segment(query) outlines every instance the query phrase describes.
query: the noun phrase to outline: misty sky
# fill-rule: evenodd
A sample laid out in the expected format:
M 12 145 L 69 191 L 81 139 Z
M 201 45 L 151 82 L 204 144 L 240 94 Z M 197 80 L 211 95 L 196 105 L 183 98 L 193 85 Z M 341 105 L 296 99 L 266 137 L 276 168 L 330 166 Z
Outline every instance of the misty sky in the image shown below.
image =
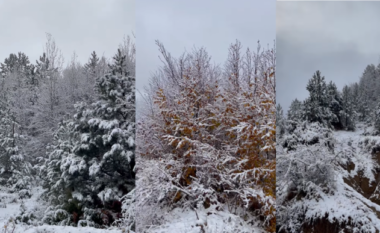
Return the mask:
M 225 1 L 213 0 L 205 1 L 199 0 L 189 1 L 167 0 L 149 0 L 136 2 L 136 19 L 137 73 L 137 89 L 142 90 L 149 82 L 150 77 L 161 65 L 158 48 L 155 43 L 157 39 L 163 43 L 167 51 L 171 53 L 176 58 L 185 51 L 190 51 L 195 47 L 205 47 L 208 52 L 212 57 L 212 62 L 223 65 L 227 57 L 229 45 L 237 39 L 241 42 L 244 50 L 248 47 L 255 50 L 257 45 L 257 41 L 260 40 L 262 46 L 266 48 L 268 44 L 273 47 L 275 36 L 275 0 L 265 1 L 260 0 L 248 1 L 244 0 L 234 1 Z
M 55 0 L 34 0 L 0 1 L 0 63 L 12 53 L 24 52 L 33 64 L 42 55 L 44 46 L 46 42 L 46 32 L 51 33 L 58 47 L 62 52 L 66 63 L 69 62 L 74 51 L 77 53 L 78 59 L 82 64 L 87 62 L 91 52 L 95 50 L 100 57 L 103 53 L 107 58 L 111 58 L 117 51 L 118 45 L 123 41 L 123 37 L 135 31 L 135 0 L 83 0 L 77 1 Z
M 308 95 L 306 88 L 307 83 L 316 70 L 320 70 L 326 80 L 335 82 L 340 91 L 345 84 L 357 82 L 368 64 L 378 64 L 380 56 L 380 32 L 378 24 L 380 20 L 380 2 L 283 2 L 277 2 L 276 13 L 277 71 L 276 77 L 277 81 L 277 103 L 281 104 L 286 112 L 293 99 L 304 100 Z

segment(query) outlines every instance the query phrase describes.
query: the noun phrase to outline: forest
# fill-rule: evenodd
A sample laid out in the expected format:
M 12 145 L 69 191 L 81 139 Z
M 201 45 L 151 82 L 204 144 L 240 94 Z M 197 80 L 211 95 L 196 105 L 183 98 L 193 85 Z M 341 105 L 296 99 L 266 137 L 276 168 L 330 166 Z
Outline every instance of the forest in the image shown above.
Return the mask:
M 380 66 L 368 65 L 365 69 L 358 82 L 343 86 L 340 91 L 332 81 L 327 82 L 320 71 L 316 71 L 308 82 L 306 88 L 309 93 L 308 97 L 302 101 L 297 99 L 293 100 L 285 116 L 281 105 L 277 104 L 276 111 L 277 168 L 276 166 L 277 226 L 277 232 L 337 232 L 336 228 L 346 232 L 376 232 L 380 230 L 378 213 L 380 209 L 379 183 L 380 151 Z
M 276 59 L 275 48 L 264 48 L 258 43 L 257 50 L 252 51 L 248 48 L 244 51 L 239 40 L 229 46 L 227 61 L 222 67 L 214 63 L 204 47 L 196 48 L 176 58 L 172 57 L 159 40 L 155 42 L 161 54 L 162 65 L 152 77 L 144 92 L 144 107 L 140 116 L 137 120 L 136 154 L 138 158 L 136 166 L 136 224 L 137 232 L 253 232 L 275 232 L 276 221 L 275 212 L 275 174 L 276 162 L 275 139 L 276 135 L 275 102 L 275 65 Z
M 125 37 L 119 46 L 115 45 L 115 54 L 111 59 L 98 55 L 95 51 L 89 55 L 88 63 L 80 64 L 75 51 L 69 61 L 65 63 L 61 52 L 52 35 L 47 34 L 45 46 L 38 60 L 34 62 L 29 60 L 28 56 L 22 52 L 12 53 L 0 63 L 0 211 L 0 224 L 4 224 L 4 232 L 23 232 L 33 226 L 50 225 L 39 229 L 51 232 L 68 232 L 62 226 L 86 227 L 122 229 L 126 232 L 134 230 L 133 205 L 133 194 L 135 186 L 135 58 L 136 50 L 132 37 Z

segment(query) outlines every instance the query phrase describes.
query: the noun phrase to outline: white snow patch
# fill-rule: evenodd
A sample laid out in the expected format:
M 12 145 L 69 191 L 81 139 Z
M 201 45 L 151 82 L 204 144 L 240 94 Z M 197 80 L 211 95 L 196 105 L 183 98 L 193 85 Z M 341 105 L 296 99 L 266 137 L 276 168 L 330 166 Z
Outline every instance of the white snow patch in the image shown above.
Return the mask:
M 149 226 L 149 229 L 144 232 L 151 233 L 197 233 L 201 232 L 201 227 L 208 233 L 228 233 L 232 232 L 249 233 L 265 233 L 266 231 L 259 227 L 251 225 L 238 216 L 230 213 L 227 211 L 211 211 L 214 213 L 207 215 L 208 211 L 203 209 L 196 212 L 192 210 L 185 210 L 177 208 L 165 215 L 165 224 L 160 225 L 156 226 Z

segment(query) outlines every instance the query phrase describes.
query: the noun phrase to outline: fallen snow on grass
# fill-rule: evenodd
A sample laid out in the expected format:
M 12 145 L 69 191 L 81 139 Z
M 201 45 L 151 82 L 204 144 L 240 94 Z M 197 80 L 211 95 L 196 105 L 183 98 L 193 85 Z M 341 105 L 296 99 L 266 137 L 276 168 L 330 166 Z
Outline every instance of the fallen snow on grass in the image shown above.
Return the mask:
M 47 225 L 39 226 L 21 226 L 17 225 L 15 230 L 14 233 L 104 233 L 102 232 L 111 233 L 119 233 L 123 232 L 119 229 L 109 230 L 111 229 L 105 230 L 107 229 L 97 229 L 89 227 L 82 227 L 82 228 L 66 226 L 51 226 Z M 11 232 L 13 231 L 8 231 Z
M 208 233 L 228 233 L 232 232 L 237 233 L 265 233 L 266 231 L 261 228 L 254 226 L 248 224 L 248 223 L 238 216 L 230 213 L 227 211 L 217 211 L 212 214 L 208 215 L 207 214 L 206 210 L 198 210 L 197 213 L 192 210 L 183 210 L 177 208 L 170 212 L 165 218 L 166 223 L 159 226 L 150 226 L 150 228 L 143 232 L 156 233 L 199 233 L 203 232 Z

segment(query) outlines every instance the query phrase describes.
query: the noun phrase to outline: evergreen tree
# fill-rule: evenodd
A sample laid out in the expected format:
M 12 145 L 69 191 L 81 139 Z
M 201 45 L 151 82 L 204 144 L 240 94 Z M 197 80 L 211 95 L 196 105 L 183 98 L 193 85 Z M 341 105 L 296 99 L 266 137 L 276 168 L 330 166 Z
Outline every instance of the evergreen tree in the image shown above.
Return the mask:
M 280 138 L 284 135 L 285 131 L 285 121 L 284 117 L 283 110 L 280 104 L 277 104 L 276 109 L 276 134 L 277 138 Z
M 380 135 L 380 102 L 377 106 L 377 108 L 375 110 L 375 120 L 374 124 L 375 130 L 376 130 L 378 135 Z
M 353 97 L 350 89 L 346 84 L 343 89 L 342 94 L 343 103 L 342 109 L 340 112 L 340 117 L 342 124 L 343 127 L 347 130 L 354 130 L 355 128 L 355 117 L 352 98 Z
M 354 84 L 350 85 L 350 86 L 352 101 L 353 110 L 354 110 L 356 118 L 357 117 L 359 117 L 358 108 L 359 110 L 359 105 L 360 93 L 359 84 L 355 82 Z
M 370 115 L 370 111 L 369 106 L 367 94 L 364 88 L 362 87 L 359 88 L 361 89 L 359 98 L 357 111 L 358 111 L 359 120 L 364 121 L 368 119 Z
M 330 109 L 329 97 L 327 91 L 327 86 L 325 80 L 325 78 L 321 75 L 320 71 L 316 71 L 316 72 L 313 76 L 309 81 L 307 85 L 307 89 L 309 92 L 309 96 L 304 102 L 304 119 L 310 122 L 319 122 L 326 126 L 331 127 L 331 123 L 334 119 L 332 113 Z
M 52 145 L 48 146 L 48 157 L 45 161 L 44 165 L 40 168 L 40 175 L 43 181 L 42 186 L 47 190 L 43 195 L 45 199 L 49 201 L 52 206 L 47 209 L 43 222 L 50 223 L 60 222 L 65 225 L 69 225 L 72 220 L 69 216 L 70 208 L 75 207 L 73 203 L 69 203 L 62 200 L 67 200 L 69 193 L 61 191 L 66 190 L 66 185 L 61 169 L 62 162 L 73 153 L 76 138 L 74 136 L 74 122 L 71 121 L 60 122 L 58 130 L 54 134 L 54 140 Z M 56 209 L 60 209 L 59 214 L 56 214 Z
M 12 118 L 10 113 L 10 109 L 6 101 L 2 99 L 0 102 L 0 160 L 2 181 L 2 185 L 5 185 L 8 180 L 11 176 L 12 172 L 12 162 L 11 157 L 18 152 L 15 144 L 14 131 L 15 124 L 16 124 Z
M 302 119 L 303 113 L 303 106 L 302 102 L 297 99 L 296 99 L 292 101 L 288 111 L 287 114 L 287 120 L 296 121 L 300 121 Z
M 6 76 L 12 73 L 18 72 L 19 73 L 27 73 L 32 67 L 29 60 L 28 56 L 21 52 L 20 51 L 17 55 L 12 53 L 10 54 L 8 58 L 5 59 L 3 64 L 2 62 L 0 65 L 0 73 L 4 76 Z
M 305 114 L 304 113 L 304 106 L 302 102 L 297 99 L 296 99 L 292 101 L 288 111 L 287 114 L 286 125 L 285 123 L 286 131 L 285 129 L 286 132 L 291 134 L 296 128 L 297 126 L 302 120 Z
M 360 114 L 360 118 L 362 121 L 369 120 L 370 120 L 371 116 L 371 109 L 374 109 L 376 105 L 375 102 L 374 102 L 377 96 L 375 90 L 374 92 L 374 88 L 376 85 L 376 70 L 374 65 L 368 65 L 364 71 L 362 77 L 361 77 L 359 82 L 360 94 L 359 102 L 360 102 L 358 110 Z
M 91 77 L 95 78 L 97 77 L 96 75 L 97 67 L 99 60 L 95 51 L 93 51 L 90 58 L 89 59 L 88 63 L 85 64 L 84 67 L 86 74 L 87 74 Z
M 96 88 L 99 93 L 101 100 L 90 106 L 82 103 L 77 105 L 77 113 L 74 118 L 73 147 L 65 156 L 61 155 L 61 163 L 60 167 L 62 179 L 60 193 L 64 193 L 63 197 L 58 198 L 60 205 L 55 206 L 62 213 L 68 213 L 69 219 L 57 219 L 63 223 L 73 223 L 83 225 L 95 224 L 95 226 L 108 225 L 121 217 L 121 198 L 134 188 L 134 166 L 135 162 L 134 155 L 135 88 L 135 78 L 122 69 L 125 65 L 125 57 L 119 53 L 114 58 L 112 72 L 97 80 Z M 54 187 L 56 180 L 51 178 L 49 187 Z M 60 152 L 53 151 L 51 155 L 60 154 Z M 57 156 L 51 156 L 51 160 Z
M 43 55 L 39 57 L 39 60 L 36 60 L 36 73 L 41 81 L 46 81 L 46 79 L 52 78 L 54 72 L 56 72 L 59 70 L 56 68 L 52 67 L 52 65 L 45 52 Z
M 89 60 L 84 66 L 83 68 L 87 83 L 92 83 L 96 81 L 97 77 L 99 77 L 102 75 L 101 72 L 101 67 L 100 60 L 95 51 L 93 51 Z M 85 99 L 89 102 L 94 101 L 94 97 L 96 96 L 96 90 L 92 87 L 94 86 L 86 85 L 84 88 L 86 98 Z
M 12 192 L 21 191 L 21 196 L 25 196 L 29 191 L 31 187 L 31 179 L 30 175 L 31 169 L 31 165 L 25 161 L 25 156 L 21 148 L 23 140 L 23 136 L 18 134 L 18 130 L 19 126 L 15 120 L 15 118 L 10 111 L 10 107 L 8 103 L 7 98 L 3 92 L 0 101 L 0 183 L 1 185 L 10 187 Z
M 369 108 L 372 109 L 374 109 L 375 108 L 377 104 L 376 102 L 379 94 L 376 89 L 378 80 L 376 67 L 372 64 L 370 65 L 368 65 L 364 71 L 362 78 L 363 80 L 363 84 L 366 90 L 367 95 L 368 99 Z
M 43 54 L 36 63 L 33 81 L 34 85 L 30 85 L 29 87 L 31 95 L 30 96 L 34 101 L 29 107 L 32 113 L 28 115 L 27 122 L 28 122 L 27 129 L 31 140 L 27 142 L 26 148 L 27 152 L 37 158 L 46 156 L 46 146 L 52 142 L 52 135 L 61 119 L 61 106 L 59 101 L 60 97 L 58 94 L 58 78 L 59 74 L 57 68 L 53 68 L 50 61 L 45 53 Z
M 342 109 L 342 98 L 335 84 L 331 80 L 330 82 L 327 86 L 327 102 L 329 103 L 329 107 L 331 112 L 331 124 L 336 128 L 341 128 L 342 126 L 342 124 L 339 117 L 340 116 L 340 112 Z
M 29 59 L 24 53 L 20 52 L 17 54 L 11 54 L 1 65 L 1 71 L 2 75 L 6 80 L 6 88 L 12 91 L 8 91 L 8 102 L 10 106 L 12 113 L 19 125 L 20 133 L 25 134 L 27 129 L 30 122 L 28 118 L 30 117 L 31 113 L 31 109 L 30 105 L 34 104 L 35 100 L 35 96 L 33 90 L 30 84 L 34 76 L 34 66 L 30 64 Z
M 114 63 L 109 65 L 109 67 L 114 75 L 117 73 L 121 74 L 122 75 L 129 75 L 128 70 L 128 66 L 126 60 L 126 55 L 123 54 L 120 48 L 117 53 L 113 58 L 114 62 Z

